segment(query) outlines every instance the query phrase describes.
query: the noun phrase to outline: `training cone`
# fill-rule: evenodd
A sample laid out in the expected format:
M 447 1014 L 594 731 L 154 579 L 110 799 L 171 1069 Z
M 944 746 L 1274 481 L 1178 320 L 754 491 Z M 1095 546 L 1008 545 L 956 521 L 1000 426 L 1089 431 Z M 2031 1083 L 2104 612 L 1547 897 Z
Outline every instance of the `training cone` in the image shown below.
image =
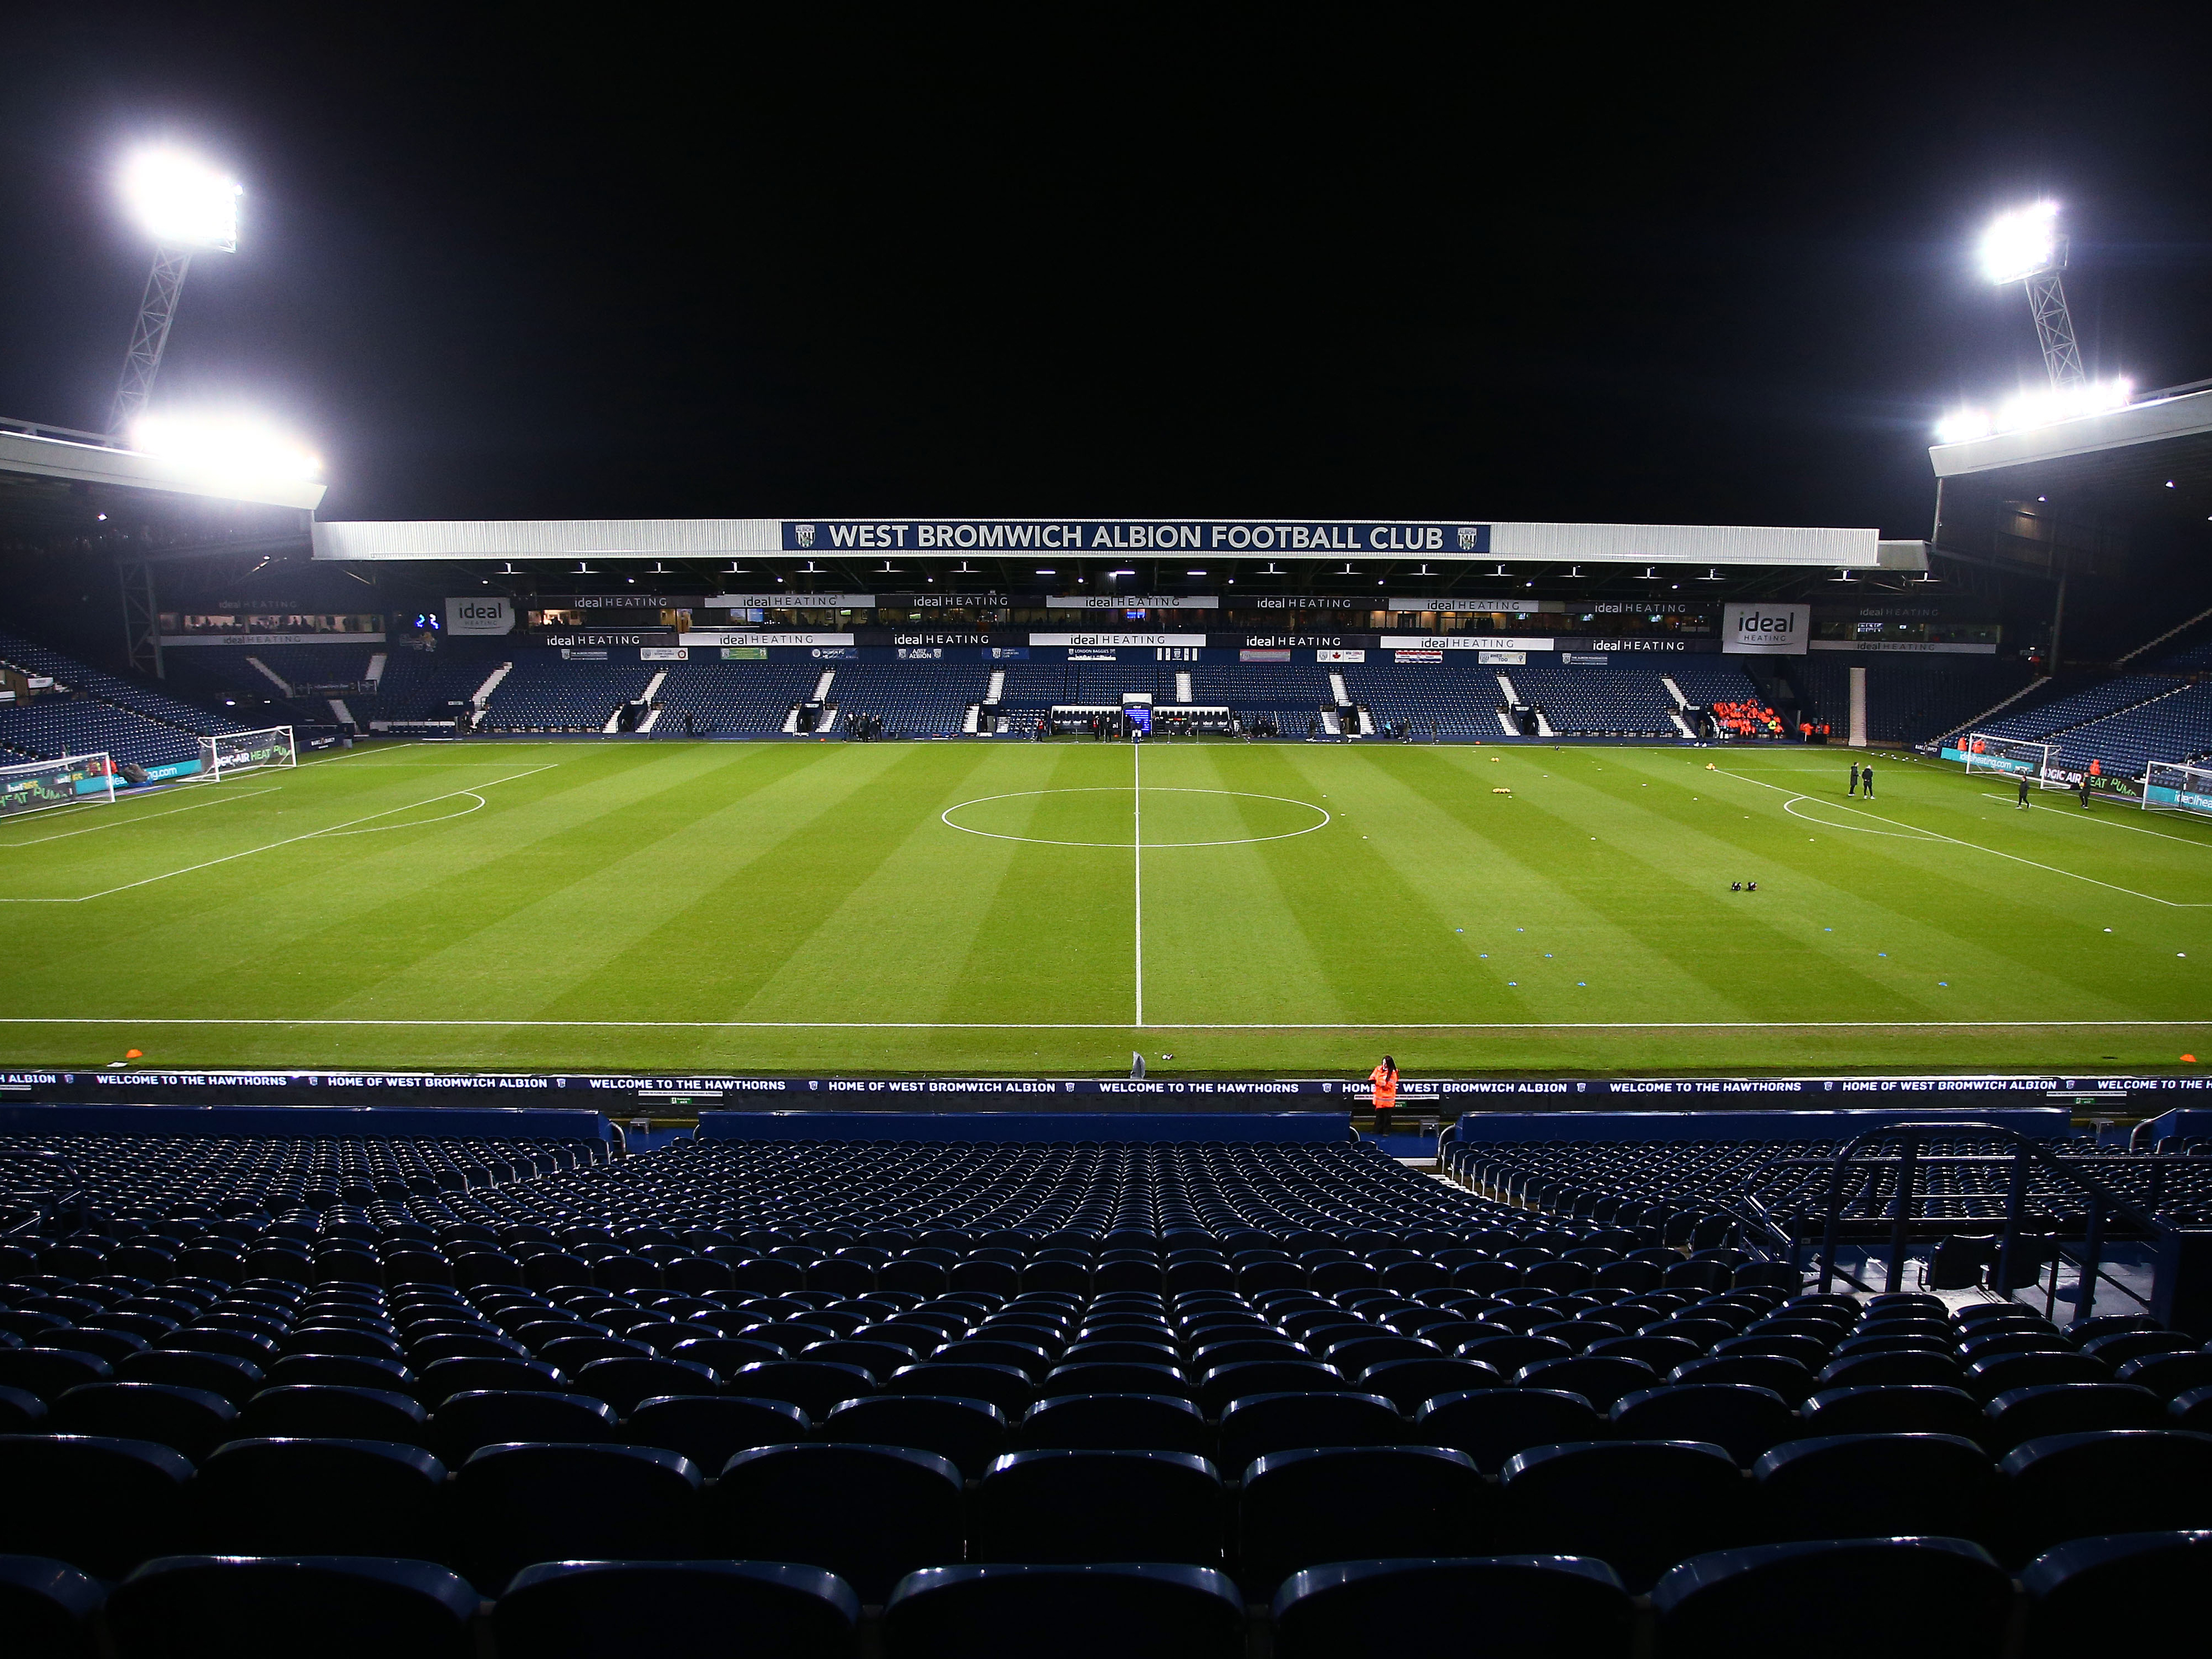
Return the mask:
M 137 1060 L 143 1057 L 143 1051 L 137 1048 L 134 1048 L 127 1050 L 125 1058 L 128 1060 Z
M 2179 1057 L 2181 1062 L 2192 1064 L 2196 1063 L 2196 1058 L 2193 1054 L 2185 1054 Z

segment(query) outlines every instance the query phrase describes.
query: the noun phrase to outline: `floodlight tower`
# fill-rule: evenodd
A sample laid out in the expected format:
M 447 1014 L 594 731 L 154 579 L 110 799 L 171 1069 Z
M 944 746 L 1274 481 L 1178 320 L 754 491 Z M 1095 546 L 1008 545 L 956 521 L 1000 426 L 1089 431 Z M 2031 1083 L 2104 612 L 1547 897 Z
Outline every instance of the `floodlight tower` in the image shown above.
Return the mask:
M 109 416 L 107 432 L 119 435 L 147 403 L 159 370 L 173 316 L 193 255 L 201 250 L 236 251 L 236 202 L 242 191 L 237 182 L 191 158 L 167 150 L 150 150 L 134 156 L 124 172 L 124 192 L 133 216 L 155 240 L 154 259 Z
M 2060 276 L 2067 262 L 2068 239 L 2057 231 L 2057 204 L 2046 200 L 2001 215 L 1984 233 L 1979 249 L 1984 276 L 1999 286 L 2024 283 L 2052 389 L 2061 394 L 2082 386 L 2086 378 Z

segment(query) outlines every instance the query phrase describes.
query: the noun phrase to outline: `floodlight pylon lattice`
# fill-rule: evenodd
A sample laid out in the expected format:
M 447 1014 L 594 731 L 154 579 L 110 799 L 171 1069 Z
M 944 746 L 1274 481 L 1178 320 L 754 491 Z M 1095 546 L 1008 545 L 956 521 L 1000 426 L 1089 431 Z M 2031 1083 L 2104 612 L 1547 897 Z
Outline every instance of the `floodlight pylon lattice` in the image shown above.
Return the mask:
M 2055 268 L 2029 276 L 2026 282 L 2027 293 L 2050 380 L 2055 390 L 2063 392 L 2081 386 L 2087 380 L 2063 285 L 2060 270 Z
M 185 246 L 158 245 L 110 413 L 107 429 L 111 435 L 120 435 L 148 402 L 159 370 L 179 301 L 194 250 Z

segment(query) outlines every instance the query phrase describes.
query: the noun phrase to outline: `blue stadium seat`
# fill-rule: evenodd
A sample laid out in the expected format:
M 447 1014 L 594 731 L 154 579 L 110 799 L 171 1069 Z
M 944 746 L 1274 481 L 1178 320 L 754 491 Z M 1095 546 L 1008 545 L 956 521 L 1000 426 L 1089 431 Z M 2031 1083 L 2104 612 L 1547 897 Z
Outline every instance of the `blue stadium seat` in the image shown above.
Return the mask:
M 1613 1435 L 1622 1439 L 1695 1441 L 1717 1444 L 1745 1467 L 1780 1443 L 1802 1432 L 1802 1423 L 1782 1396 L 1769 1389 L 1741 1383 L 1671 1384 L 1626 1395 L 1615 1402 L 1610 1415 Z
M 824 1441 L 898 1446 L 933 1453 L 952 1462 L 965 1480 L 981 1480 L 992 1462 L 1006 1450 L 1008 1426 L 1004 1414 L 987 1401 L 943 1396 L 897 1395 L 848 1401 L 831 1412 L 818 1425 L 818 1436 Z
M 2070 1382 L 2021 1388 L 1996 1395 L 1985 1407 L 1984 1443 L 2001 1454 L 2032 1439 L 2055 1434 L 2116 1429 L 2158 1429 L 2170 1426 L 2166 1402 L 2149 1390 L 2117 1382 Z
M 1246 1649 L 1243 1603 L 1223 1574 L 1203 1567 L 1148 1564 L 1073 1565 L 950 1565 L 914 1573 L 898 1586 L 884 1611 L 885 1659 L 970 1659 L 988 1654 L 999 1659 L 1123 1659 L 1139 1653 L 1150 1659 L 1241 1659 Z
M 1616 1575 L 1602 1562 L 1568 1555 L 1358 1560 L 1310 1568 L 1292 1575 L 1276 1593 L 1272 1607 L 1276 1659 L 1454 1659 L 1477 1653 L 1486 1659 L 1627 1659 L 1635 1620 L 1631 1601 Z
M 1497 1522 L 1495 1497 L 1472 1459 L 1462 1451 L 1415 1445 L 1389 1448 L 1298 1449 L 1260 1458 L 1245 1472 L 1238 1507 L 1239 1578 L 1257 1593 L 1269 1595 L 1294 1571 L 1331 1562 L 1406 1555 L 1423 1545 L 1452 1555 L 1479 1554 L 1489 1543 Z
M 494 1596 L 521 1567 L 540 1561 L 584 1559 L 679 1559 L 696 1553 L 701 1477 L 694 1466 L 677 1454 L 650 1448 L 531 1442 L 482 1448 L 459 1468 L 450 1492 L 456 1563 L 478 1588 Z
M 451 1572 L 426 1562 L 356 1558 L 236 1558 L 181 1555 L 149 1562 L 112 1591 L 106 1611 L 118 1659 L 268 1659 L 310 1653 L 329 1659 L 390 1659 L 398 1653 L 432 1659 L 475 1659 L 471 1620 L 479 1606 L 477 1592 Z
M 1068 1565 L 1102 1560 L 1136 1560 L 1212 1566 L 1223 1559 L 1223 1485 L 1212 1463 L 1189 1454 L 1158 1451 L 1036 1450 L 1008 1454 L 994 1462 L 973 1495 L 969 1527 L 972 1553 L 981 1560 Z
M 836 1573 L 868 1604 L 880 1604 L 902 1577 L 921 1567 L 955 1564 L 963 1559 L 965 1534 L 962 1484 L 957 1468 L 944 1457 L 901 1448 L 845 1443 L 762 1447 L 735 1455 L 709 1492 L 706 1537 L 731 1558 L 799 1562 Z
M 1999 1466 L 2007 1483 L 2003 1500 L 2014 1561 L 2024 1561 L 2058 1544 L 2107 1533 L 2212 1528 L 2212 1436 L 2176 1430 L 2100 1431 L 2063 1434 L 2028 1441 L 2007 1454 Z
M 1683 1562 L 1662 1577 L 1652 1593 L 1660 1651 L 1674 1659 L 1738 1659 L 1781 1652 L 1809 1659 L 1859 1659 L 1874 1652 L 1905 1659 L 2000 1659 L 2011 1613 L 2011 1583 L 2005 1571 L 1980 1547 L 1960 1539 L 1911 1536 L 1767 1545 L 1705 1554 Z
M 9 1435 L 0 1437 L 0 1553 L 52 1556 L 100 1578 L 119 1578 L 140 1561 L 167 1553 L 179 1543 L 182 1493 L 193 1467 L 179 1452 L 154 1443 L 99 1437 Z
M 1601 1413 L 1609 1412 L 1623 1395 L 1654 1388 L 1661 1380 L 1649 1364 L 1624 1356 L 1576 1355 L 1570 1358 L 1541 1361 L 1521 1369 L 1515 1380 L 1524 1388 L 1579 1395 Z
M 665 1659 L 722 1659 L 737 1643 L 744 1650 L 789 1659 L 852 1659 L 857 1650 L 860 1605 L 849 1585 L 821 1569 L 771 1562 L 706 1561 L 594 1561 L 538 1564 L 517 1573 L 495 1608 L 492 1626 L 501 1659 L 594 1659 L 645 1648 Z
M 1009 1445 L 1018 1449 L 1169 1450 L 1212 1457 L 1218 1448 L 1216 1434 L 1194 1402 L 1174 1396 L 1099 1395 L 1048 1397 L 1038 1401 L 1011 1430 Z
M 258 1439 L 231 1442 L 206 1459 L 185 1493 L 191 1534 L 198 1549 L 224 1555 L 302 1553 L 440 1559 L 445 1546 L 440 1506 L 446 1466 L 417 1447 L 366 1441 Z
M 33 1556 L 0 1554 L 0 1630 L 6 1631 L 9 1650 L 17 1659 L 93 1659 L 96 1650 L 93 1620 L 106 1599 L 100 1583 L 63 1561 Z
M 814 1427 L 806 1413 L 788 1402 L 730 1396 L 680 1395 L 646 1399 L 630 1413 L 624 1426 L 624 1436 L 631 1443 L 658 1447 L 682 1454 L 707 1475 L 717 1474 L 736 1453 L 763 1446 L 790 1443 L 811 1437 Z
M 605 1402 L 581 1395 L 511 1391 L 477 1391 L 456 1395 L 446 1400 L 428 1419 L 427 1440 L 440 1457 L 455 1467 L 483 1445 L 532 1441 L 618 1443 L 626 1437 L 617 1427 L 617 1414 Z M 658 1444 L 657 1439 L 642 1438 L 637 1443 Z
M 2205 1586 L 2212 1581 L 2212 1530 L 2125 1533 L 2085 1538 L 2054 1548 L 2028 1562 L 2018 1575 L 2029 1600 L 2022 1652 L 2027 1659 L 2072 1659 L 2090 1652 L 2179 1653 L 2201 1644 L 2212 1607 Z
M 428 1437 L 428 1415 L 414 1398 L 398 1392 L 325 1384 L 294 1384 L 264 1389 L 250 1398 L 238 1417 L 234 1432 L 238 1437 L 300 1437 L 379 1440 L 426 1444 Z
M 1504 1466 L 1503 1495 L 1516 1547 L 1534 1552 L 1593 1556 L 1610 1564 L 1631 1590 L 1641 1594 L 1672 1564 L 1687 1556 L 1736 1546 L 1753 1532 L 1742 1480 L 1732 1458 L 1721 1448 L 1698 1442 L 1590 1442 L 1538 1447 L 1519 1454 Z
M 1408 1425 L 1391 1401 L 1376 1395 L 1346 1393 L 1258 1395 L 1234 1400 L 1223 1410 L 1219 1422 L 1219 1465 L 1232 1478 L 1238 1478 L 1254 1459 L 1273 1453 L 1313 1447 L 1357 1447 L 1395 1445 L 1408 1439 Z
M 1811 1436 L 1869 1433 L 1932 1433 L 1975 1438 L 1983 1431 L 1986 1421 L 1978 1402 L 1960 1388 L 1925 1384 L 1887 1384 L 1843 1388 L 1814 1393 L 1802 1403 L 1802 1413 Z
M 726 1380 L 728 1391 L 739 1396 L 782 1401 L 803 1409 L 812 1420 L 821 1420 L 841 1401 L 872 1395 L 878 1391 L 877 1378 L 861 1368 L 834 1362 L 803 1360 L 763 1362 L 746 1366 Z
M 240 1415 L 225 1398 L 205 1391 L 162 1383 L 136 1382 L 108 1382 L 82 1385 L 66 1391 L 53 1401 L 46 1429 L 48 1432 L 149 1441 L 172 1447 L 196 1462 L 204 1458 L 216 1445 L 233 1437 Z
M 1514 1455 L 1539 1446 L 1600 1439 L 1605 1434 L 1605 1424 L 1587 1400 L 1577 1395 L 1528 1389 L 1486 1390 L 1431 1400 L 1416 1414 L 1407 1437 L 1412 1443 L 1443 1445 L 1466 1453 L 1486 1474 L 1498 1474 Z
M 1906 1433 L 1832 1436 L 1795 1441 L 1778 1447 L 1756 1461 L 1753 1470 L 1775 1538 L 1784 1540 L 1914 1534 L 1951 1536 L 1991 1542 L 2002 1489 L 1986 1451 L 1972 1441 L 1953 1436 Z
M 1492 1368 L 1471 1360 L 1437 1357 L 1394 1359 L 1372 1365 L 1359 1374 L 1357 1385 L 1364 1391 L 1387 1398 L 1400 1413 L 1410 1414 L 1430 1399 L 1504 1385 L 1504 1378 Z

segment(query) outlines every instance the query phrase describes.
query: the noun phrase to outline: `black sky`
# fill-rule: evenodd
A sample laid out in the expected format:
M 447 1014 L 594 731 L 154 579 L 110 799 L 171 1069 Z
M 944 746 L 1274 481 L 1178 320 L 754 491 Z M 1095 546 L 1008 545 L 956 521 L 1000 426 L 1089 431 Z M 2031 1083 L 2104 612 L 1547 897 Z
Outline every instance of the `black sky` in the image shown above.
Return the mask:
M 328 458 L 326 517 L 1184 513 L 1865 525 L 1926 533 L 1929 423 L 1948 404 L 2039 372 L 2024 301 L 1973 278 L 1967 245 L 1991 210 L 2043 192 L 2064 201 L 2075 240 L 2069 291 L 2094 366 L 2155 386 L 2212 375 L 2212 110 L 2202 9 L 1834 8 L 1784 24 L 1739 8 L 1633 21 L 1601 9 L 1350 9 L 705 11 L 104 6 L 10 20 L 0 84 L 0 414 L 82 426 L 103 418 L 147 258 L 112 204 L 116 160 L 139 138 L 174 137 L 232 167 L 247 185 L 242 250 L 195 267 L 163 374 L 167 401 L 246 400 L 295 424 Z

